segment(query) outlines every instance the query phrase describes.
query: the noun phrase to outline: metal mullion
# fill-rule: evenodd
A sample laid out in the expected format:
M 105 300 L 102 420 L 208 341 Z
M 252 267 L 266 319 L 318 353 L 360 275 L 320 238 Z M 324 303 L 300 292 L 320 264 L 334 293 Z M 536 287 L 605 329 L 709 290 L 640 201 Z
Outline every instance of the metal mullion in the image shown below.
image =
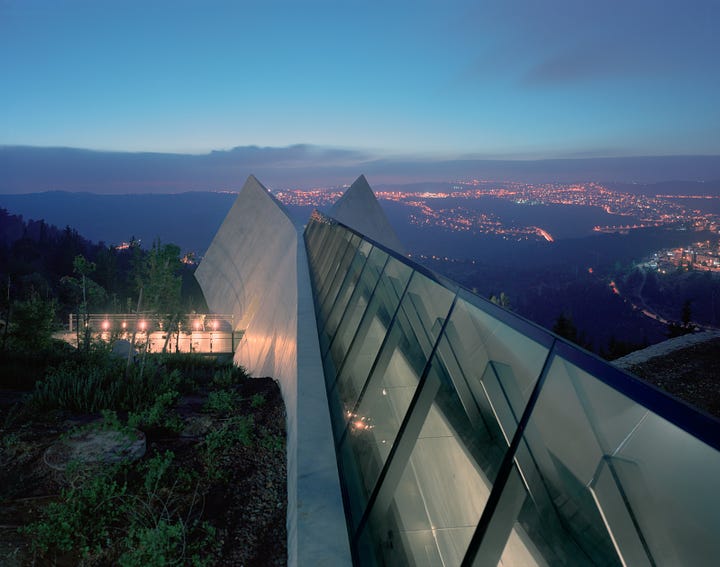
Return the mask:
M 319 290 L 320 303 L 323 307 L 328 298 L 328 295 L 340 273 L 340 268 L 342 264 L 342 261 L 347 253 L 348 249 L 352 244 L 352 236 L 345 241 L 345 245 L 342 249 L 342 252 L 339 256 L 338 264 L 334 272 L 329 279 L 327 274 L 324 278 L 326 282 Z M 332 266 L 332 258 L 338 258 L 338 254 L 336 252 L 328 255 L 328 261 L 329 265 L 326 270 L 330 270 Z M 325 317 L 322 317 L 324 327 Z
M 368 523 L 380 513 L 380 509 L 385 509 L 391 502 L 393 495 L 412 453 L 419 434 L 441 385 L 440 379 L 433 375 L 433 379 L 428 378 L 437 349 L 456 304 L 458 297 L 456 293 L 446 315 L 437 338 L 426 361 L 415 392 L 401 424 L 392 447 L 378 478 L 375 486 L 353 538 L 353 547 L 356 547 L 361 533 Z
M 341 293 L 348 281 L 348 279 L 352 273 L 352 267 L 356 257 L 360 252 L 360 247 L 363 241 L 359 241 L 353 250 L 352 244 L 346 249 L 339 262 L 338 267 L 331 283 L 326 292 L 326 301 L 332 300 L 330 306 L 326 311 L 327 315 L 323 318 L 322 329 L 324 331 Z M 349 255 L 351 257 L 346 262 Z
M 385 261 L 375 284 L 370 295 L 367 306 L 364 312 L 357 329 L 350 342 L 349 346 L 341 363 L 338 367 L 332 385 L 327 389 L 332 390 L 344 368 L 351 352 L 352 352 L 357 340 L 364 340 L 370 327 L 366 323 L 370 306 L 372 302 L 385 270 L 389 261 L 390 257 L 388 256 Z M 333 344 L 344 319 L 347 313 L 347 310 L 352 302 L 351 298 L 338 326 L 338 328 L 331 341 L 327 352 L 331 352 Z M 357 339 L 360 333 L 363 328 L 363 339 Z M 362 272 L 359 278 L 362 279 Z
M 317 274 L 319 273 L 323 263 L 323 259 L 320 252 L 323 248 L 324 244 L 332 239 L 332 227 L 327 226 L 323 226 L 318 234 L 318 238 L 312 247 L 314 252 L 309 256 L 312 258 L 311 265 L 313 273 Z M 329 260 L 325 259 L 326 263 Z
M 360 270 L 355 287 L 350 295 L 336 326 L 328 347 L 328 353 L 331 349 L 341 325 L 356 294 L 358 290 L 369 261 L 372 253 L 372 247 L 370 251 L 363 262 L 362 268 Z M 340 291 L 338 291 L 338 295 L 335 299 L 333 306 L 328 315 L 328 324 L 337 306 L 337 302 L 340 296 Z M 343 281 L 340 290 L 344 289 L 347 284 L 347 281 Z M 350 264 L 351 269 L 355 261 L 355 257 L 354 256 Z M 348 270 L 348 275 L 352 274 L 352 269 Z M 327 327 L 327 322 L 324 326 Z M 358 246 L 358 252 L 360 249 Z
M 353 407 L 353 413 L 357 412 L 367 389 L 368 384 L 377 368 L 383 355 L 387 345 L 404 298 L 411 283 L 415 272 L 413 271 L 405 287 L 388 326 L 384 337 L 374 361 L 369 371 L 362 389 Z M 337 444 L 339 446 L 345 441 L 349 427 L 349 423 L 346 423 L 344 430 Z
M 473 427 L 479 431 L 481 423 L 487 432 L 491 430 L 487 424 L 477 401 L 470 388 L 463 364 L 460 362 L 460 358 L 456 352 L 453 343 L 447 335 L 448 331 L 455 331 L 453 324 L 451 322 L 444 336 L 447 343 L 448 352 L 446 357 L 441 346 L 440 351 L 440 356 L 447 370 L 451 381 L 466 414 Z M 450 369 L 450 365 L 454 365 L 459 375 L 456 379 Z
M 502 462 L 488 499 L 475 531 L 467 549 L 461 565 L 466 566 L 472 565 L 484 542 L 485 535 L 489 530 L 505 488 L 515 465 L 516 454 L 522 440 L 527 426 L 555 356 L 556 340 L 553 340 L 542 369 L 527 403 L 508 450 Z M 498 548 L 497 542 L 491 542 L 494 549 Z M 495 565 L 499 561 L 500 556 L 495 558 Z M 501 546 L 500 553 L 505 548 Z
M 351 262 L 345 278 L 341 284 L 332 306 L 328 314 L 327 320 L 323 322 L 322 332 L 325 333 L 327 329 L 327 326 L 331 319 L 335 310 L 342 291 L 348 283 L 347 278 L 353 273 L 352 266 L 359 251 L 359 246 Z M 323 357 L 330 353 L 338 331 L 352 301 L 353 297 L 358 289 L 358 283 L 352 291 L 348 301 L 343 309 L 337 324 L 327 347 L 322 354 Z M 367 266 L 372 249 L 365 257 L 363 263 L 358 275 L 357 282 L 360 282 Z
M 318 296 L 324 299 L 330 285 L 337 274 L 337 266 L 331 275 L 329 273 L 332 269 L 334 263 L 339 255 L 338 266 L 351 242 L 351 234 L 346 239 L 338 228 L 333 227 L 328 237 L 328 242 L 326 246 L 323 246 L 323 251 L 322 256 L 326 256 L 325 261 L 320 263 L 318 267 L 318 272 L 323 278 L 323 282 L 318 291 Z

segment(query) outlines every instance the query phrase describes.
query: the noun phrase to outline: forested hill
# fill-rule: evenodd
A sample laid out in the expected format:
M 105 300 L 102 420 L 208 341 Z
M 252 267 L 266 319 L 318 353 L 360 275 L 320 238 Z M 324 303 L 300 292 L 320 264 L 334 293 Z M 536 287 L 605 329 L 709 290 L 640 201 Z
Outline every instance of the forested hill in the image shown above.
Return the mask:
M 117 265 L 129 264 L 129 258 L 124 263 L 123 255 L 101 243 L 94 243 L 80 235 L 77 231 L 69 227 L 61 229 L 42 220 L 26 220 L 20 215 L 11 214 L 6 210 L 0 208 L 0 275 L 2 279 L 3 299 L 7 300 L 7 287 L 9 281 L 11 297 L 24 298 L 34 291 L 44 297 L 56 295 L 60 278 L 73 274 L 73 261 L 76 256 L 80 255 L 99 265 L 95 277 L 100 285 L 117 288 Z
M 238 194 L 232 193 L 195 192 L 176 194 L 150 194 L 106 195 L 55 191 L 42 193 L 10 195 L 0 195 L 0 206 L 29 218 L 42 218 L 59 226 L 68 224 L 90 239 L 116 244 L 130 240 L 133 236 L 147 249 L 158 236 L 164 242 L 174 242 L 185 252 L 191 250 L 202 256 Z
M 77 307 L 78 256 L 93 267 L 87 272 L 89 284 L 88 309 L 112 312 L 121 312 L 133 309 L 137 298 L 138 280 L 146 276 L 148 259 L 153 250 L 144 250 L 135 241 L 124 247 L 107 245 L 103 242 L 96 243 L 82 236 L 70 226 L 61 229 L 42 220 L 27 220 L 0 207 L 0 303 L 4 314 L 9 302 L 28 300 L 33 297 L 55 301 L 58 308 L 58 315 L 61 319 Z M 183 295 L 189 308 L 202 308 L 203 302 L 193 275 L 194 265 L 180 263 L 179 247 L 158 242 L 155 248 L 170 255 L 175 275 L 182 280 Z

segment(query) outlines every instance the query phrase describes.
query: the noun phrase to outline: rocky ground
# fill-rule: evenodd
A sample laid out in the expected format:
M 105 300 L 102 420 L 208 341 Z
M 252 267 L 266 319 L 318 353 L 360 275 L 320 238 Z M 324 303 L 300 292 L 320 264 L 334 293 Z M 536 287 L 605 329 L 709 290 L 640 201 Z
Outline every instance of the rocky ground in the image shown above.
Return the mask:
M 143 461 L 172 450 L 177 470 L 198 471 L 200 478 L 192 506 L 193 515 L 215 527 L 212 557 L 207 559 L 211 565 L 283 565 L 287 562 L 285 517 L 286 511 L 285 421 L 284 407 L 277 383 L 269 378 L 247 380 L 236 387 L 241 400 L 236 409 L 238 415 L 252 415 L 256 440 L 265 440 L 247 445 L 236 443 L 226 449 L 215 464 L 221 471 L 217 478 L 209 478 L 203 460 L 205 435 L 233 416 L 208 414 L 206 406 L 208 392 L 202 390 L 180 400 L 177 410 L 186 427 L 180 434 L 173 434 L 160 430 L 147 432 L 147 450 Z M 59 415 L 49 422 L 36 422 L 7 426 L 13 406 L 24 392 L 0 390 L 0 428 L 0 460 L 0 564 L 5 566 L 36 565 L 107 565 L 112 553 L 80 558 L 77 553 L 40 555 L 32 550 L 32 540 L 17 529 L 38 520 L 49 503 L 58 501 L 70 481 L 67 474 L 51 469 L 42 456 L 64 433 L 80 424 L 98 420 L 96 416 Z
M 630 372 L 665 391 L 720 419 L 720 338 L 715 338 L 710 340 L 688 346 L 644 361 L 625 366 Z

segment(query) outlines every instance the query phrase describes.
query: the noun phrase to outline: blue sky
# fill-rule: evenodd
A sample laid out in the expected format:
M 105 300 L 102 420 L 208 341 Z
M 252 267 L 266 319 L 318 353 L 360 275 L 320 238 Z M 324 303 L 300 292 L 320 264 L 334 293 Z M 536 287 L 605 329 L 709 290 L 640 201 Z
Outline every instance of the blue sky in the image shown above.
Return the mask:
M 720 154 L 720 2 L 693 0 L 644 1 L 522 0 L 457 2 L 333 1 L 164 2 L 0 0 L 0 145 L 62 146 L 105 150 L 196 153 L 249 145 L 281 147 L 302 144 L 361 150 L 384 156 L 476 157 L 498 159 L 690 154 Z

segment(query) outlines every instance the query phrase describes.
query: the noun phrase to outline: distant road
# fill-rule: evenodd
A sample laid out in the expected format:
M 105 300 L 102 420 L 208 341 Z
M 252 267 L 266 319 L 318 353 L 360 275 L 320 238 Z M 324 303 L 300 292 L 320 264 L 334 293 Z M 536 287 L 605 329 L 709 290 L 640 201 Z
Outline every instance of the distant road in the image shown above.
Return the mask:
M 619 296 L 626 302 L 630 304 L 633 309 L 640 312 L 647 317 L 666 325 L 668 325 L 677 321 L 671 321 L 666 319 L 649 307 L 642 296 L 642 289 L 644 286 L 646 275 L 645 270 L 641 268 L 640 270 L 643 275 L 643 282 L 639 287 L 638 293 L 640 301 L 640 305 L 635 303 L 627 297 L 622 295 L 614 280 L 609 281 L 609 287 L 614 294 Z M 706 330 L 711 331 L 720 330 L 720 328 L 691 321 L 690 324 L 700 330 Z

